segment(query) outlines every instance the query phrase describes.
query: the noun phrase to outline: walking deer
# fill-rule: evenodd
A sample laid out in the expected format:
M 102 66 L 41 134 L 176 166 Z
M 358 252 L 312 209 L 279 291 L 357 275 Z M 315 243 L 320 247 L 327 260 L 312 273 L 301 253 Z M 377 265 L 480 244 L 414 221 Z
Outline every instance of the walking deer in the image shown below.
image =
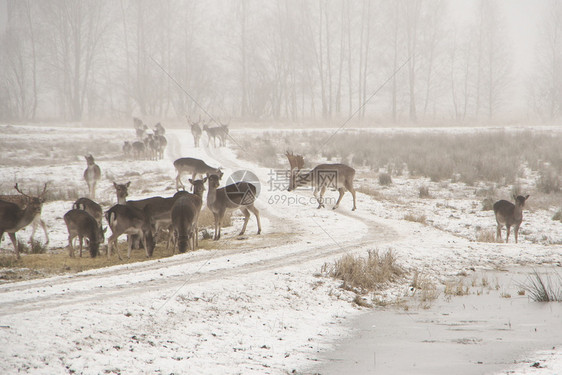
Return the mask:
M 176 190 L 180 190 L 179 189 L 180 184 L 185 191 L 185 187 L 181 180 L 181 175 L 184 173 L 192 173 L 192 180 L 194 180 L 198 173 L 202 175 L 209 174 L 214 174 L 219 176 L 219 180 L 223 174 L 220 168 L 215 168 L 208 165 L 203 161 L 199 159 L 191 158 L 181 158 L 174 161 L 174 166 L 177 172 L 176 183 Z
M 353 206 L 352 210 L 356 211 L 356 193 L 353 184 L 355 173 L 354 169 L 344 164 L 322 164 L 317 166 L 310 172 L 303 174 L 300 168 L 304 163 L 304 159 L 300 158 L 303 160 L 292 158 L 287 152 L 287 156 L 291 165 L 291 171 L 288 191 L 292 191 L 301 186 L 311 186 L 313 189 L 313 194 L 319 203 L 318 208 L 324 207 L 323 198 L 326 188 L 330 188 L 339 192 L 339 197 L 333 209 L 337 209 L 346 191 L 351 192 L 353 199 Z
M 495 203 L 493 207 L 497 223 L 497 239 L 501 240 L 501 229 L 505 224 L 507 233 L 506 236 L 506 243 L 508 242 L 511 226 L 514 226 L 515 243 L 518 243 L 518 232 L 523 219 L 522 212 L 526 201 L 529 197 L 529 195 L 523 196 L 513 196 L 515 204 L 505 200 L 501 200 Z
M 25 194 L 19 188 L 17 182 L 15 188 L 19 193 L 27 198 L 27 202 L 25 208 L 22 208 L 15 203 L 0 200 L 0 243 L 4 232 L 8 233 L 14 247 L 16 258 L 20 259 L 19 249 L 16 236 L 16 232 L 30 224 L 32 222 L 41 214 L 42 205 L 45 201 L 44 197 L 46 193 L 47 184 L 45 184 L 43 191 L 40 195 L 36 197 Z
M 238 235 L 244 235 L 251 211 L 254 214 L 257 220 L 258 229 L 257 234 L 261 234 L 261 226 L 259 210 L 253 205 L 256 198 L 256 187 L 250 183 L 240 181 L 222 188 L 218 188 L 220 184 L 218 175 L 208 175 L 208 185 L 207 206 L 214 215 L 215 229 L 214 241 L 220 239 L 221 231 L 222 221 L 227 210 L 240 209 L 244 215 L 244 223 L 241 231 Z
M 84 173 L 84 178 L 88 186 L 89 193 L 90 199 L 95 199 L 95 190 L 97 182 L 101 179 L 101 171 L 99 166 L 95 163 L 94 158 L 91 154 L 84 157 L 87 162 L 87 167 Z
M 64 214 L 64 220 L 66 224 L 69 236 L 68 237 L 69 256 L 74 258 L 74 249 L 72 242 L 75 237 L 79 238 L 80 249 L 79 256 L 82 257 L 83 243 L 83 238 L 86 237 L 89 242 L 89 248 L 90 256 L 93 258 L 97 257 L 99 250 L 99 245 L 104 242 L 104 235 L 107 228 L 103 229 L 100 223 L 91 215 L 87 211 L 80 209 L 73 209 Z
M 172 208 L 171 215 L 172 225 L 174 236 L 174 252 L 177 243 L 180 253 L 185 252 L 188 247 L 193 250 L 198 248 L 198 220 L 203 202 L 203 196 L 205 189 L 204 185 L 207 180 L 207 176 L 203 179 L 194 181 L 191 178 L 189 181 L 193 186 L 194 193 L 192 194 L 185 191 L 178 191 L 174 196 L 176 200 Z
M 108 250 L 107 255 L 109 259 L 113 247 L 115 246 L 119 259 L 122 259 L 117 243 L 118 237 L 124 234 L 128 234 L 128 248 L 127 257 L 130 258 L 132 246 L 132 235 L 138 235 L 141 239 L 145 248 L 147 257 L 151 257 L 154 250 L 154 243 L 151 231 L 150 223 L 144 214 L 142 210 L 129 205 L 125 205 L 117 204 L 111 208 L 106 213 L 106 219 L 112 231 L 112 235 L 108 239 Z

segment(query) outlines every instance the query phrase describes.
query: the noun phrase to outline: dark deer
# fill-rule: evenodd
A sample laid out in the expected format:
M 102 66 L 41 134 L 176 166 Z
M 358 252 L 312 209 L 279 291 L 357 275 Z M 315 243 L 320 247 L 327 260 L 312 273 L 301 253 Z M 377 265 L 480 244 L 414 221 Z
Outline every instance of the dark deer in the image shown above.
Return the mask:
M 193 181 L 191 178 L 189 181 L 194 187 L 194 193 L 192 194 L 185 191 L 179 191 L 174 195 L 175 201 L 171 213 L 172 226 L 174 234 L 175 243 L 178 244 L 179 252 L 182 253 L 188 249 L 193 250 L 198 248 L 198 219 L 203 203 L 204 185 L 207 180 L 207 176 L 202 180 Z M 174 245 L 174 253 L 175 251 L 175 244 Z
M 103 229 L 98 221 L 86 211 L 81 209 L 73 209 L 64 214 L 64 220 L 66 224 L 69 236 L 68 235 L 69 246 L 69 256 L 74 258 L 74 248 L 71 241 L 77 236 L 79 239 L 80 249 L 79 256 L 82 257 L 83 243 L 83 238 L 86 237 L 89 241 L 89 245 L 90 257 L 95 258 L 99 252 L 99 245 L 104 242 L 104 235 L 107 228 Z
M 115 247 L 119 258 L 122 259 L 117 243 L 118 237 L 123 234 L 128 234 L 128 250 L 127 257 L 130 258 L 132 246 L 132 235 L 139 235 L 145 248 L 147 257 L 152 257 L 154 249 L 154 243 L 151 231 L 150 223 L 144 214 L 142 210 L 136 208 L 128 205 L 123 205 L 117 204 L 111 208 L 106 213 L 106 219 L 112 231 L 112 235 L 108 239 L 108 250 L 107 254 L 109 258 L 111 254 L 112 247 Z
M 24 210 L 30 202 L 29 196 L 25 195 L 17 194 L 19 195 L 0 195 L 0 201 L 3 201 L 13 203 L 19 206 L 20 209 Z M 31 243 L 33 243 L 34 236 L 38 225 L 41 225 L 42 229 L 43 229 L 46 241 L 45 245 L 49 244 L 49 239 L 47 230 L 45 222 L 41 219 L 41 212 L 32 220 L 32 232 L 29 241 Z
M 102 208 L 99 204 L 88 198 L 82 197 L 75 201 L 73 205 L 73 209 L 79 210 L 83 210 L 87 212 L 95 219 L 97 223 L 101 226 L 103 216 L 103 212 Z
M 497 223 L 497 239 L 501 240 L 501 229 L 504 224 L 507 230 L 506 239 L 506 243 L 508 242 L 511 226 L 514 226 L 515 243 L 518 243 L 518 232 L 523 219 L 522 212 L 526 201 L 529 197 L 529 195 L 523 196 L 517 196 L 513 195 L 515 202 L 515 204 L 505 200 L 501 200 L 495 203 L 493 207 Z
M 31 196 L 24 193 L 19 189 L 18 184 L 16 184 L 15 188 L 19 193 L 27 198 L 27 203 L 25 208 L 20 208 L 17 204 L 10 202 L 0 200 L 0 242 L 2 239 L 3 233 L 7 232 L 13 244 L 16 256 L 16 258 L 20 258 L 19 250 L 16 236 L 16 232 L 30 224 L 32 222 L 41 214 L 42 205 L 45 201 L 44 197 L 46 193 L 47 184 L 45 184 L 43 191 L 38 197 Z
M 91 154 L 84 157 L 87 162 L 87 167 L 84 173 L 84 178 L 88 185 L 89 195 L 91 199 L 95 199 L 95 190 L 97 182 L 101 179 L 101 171 L 99 166 L 95 163 L 94 158 Z
M 207 198 L 207 205 L 213 214 L 215 223 L 215 231 L 214 240 L 220 239 L 221 231 L 222 221 L 227 210 L 240 209 L 244 215 L 244 223 L 241 231 L 239 235 L 244 235 L 251 211 L 257 219 L 258 229 L 257 234 L 261 234 L 261 226 L 259 210 L 253 205 L 256 198 L 256 187 L 250 183 L 242 181 L 227 186 L 222 188 L 218 188 L 220 184 L 218 175 L 209 175 L 208 180 L 209 188 Z

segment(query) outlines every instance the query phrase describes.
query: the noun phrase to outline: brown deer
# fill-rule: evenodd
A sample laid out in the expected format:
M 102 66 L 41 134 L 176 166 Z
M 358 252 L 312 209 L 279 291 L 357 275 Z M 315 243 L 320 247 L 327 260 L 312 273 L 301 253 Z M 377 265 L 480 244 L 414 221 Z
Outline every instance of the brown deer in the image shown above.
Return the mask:
M 185 187 L 181 180 L 181 175 L 184 173 L 192 173 L 192 180 L 194 180 L 198 173 L 202 175 L 211 174 L 215 174 L 219 176 L 219 180 L 223 174 L 220 168 L 215 168 L 208 165 L 202 160 L 194 158 L 190 158 L 186 157 L 175 160 L 173 164 L 177 172 L 176 183 L 176 190 L 180 190 L 179 189 L 180 184 L 185 191 Z
M 208 139 L 207 147 L 208 145 L 209 147 L 211 139 L 213 140 L 213 145 L 215 149 L 216 147 L 216 139 L 219 138 L 219 147 L 221 144 L 221 140 L 220 135 L 225 131 L 219 126 L 210 127 L 207 125 L 203 125 L 203 130 L 207 133 Z
M 197 148 L 199 147 L 201 135 L 202 135 L 202 130 L 199 124 L 200 121 L 196 122 L 190 122 L 189 117 L 188 119 L 188 124 L 190 125 L 190 129 L 194 140 L 194 147 Z
M 0 195 L 0 201 L 2 201 L 14 203 L 19 206 L 20 209 L 24 210 L 30 202 L 30 198 L 25 195 L 17 194 L 19 195 Z M 44 232 L 46 243 L 45 241 L 45 245 L 49 244 L 49 239 L 47 230 L 45 222 L 41 219 L 41 212 L 32 220 L 32 232 L 29 241 L 32 244 L 38 224 L 39 226 L 40 224 Z
M 513 196 L 515 204 L 505 200 L 501 200 L 495 203 L 493 207 L 497 223 L 497 239 L 501 240 L 501 229 L 504 224 L 507 230 L 506 239 L 506 243 L 508 242 L 511 226 L 514 226 L 515 243 L 518 243 L 518 232 L 523 219 L 522 212 L 526 201 L 529 197 L 529 195 L 523 196 Z
M 95 163 L 94 158 L 91 154 L 84 157 L 87 162 L 87 167 L 84 173 L 84 178 L 88 186 L 89 193 L 90 199 L 95 199 L 95 190 L 97 182 L 101 179 L 101 171 L 99 166 Z
M 83 197 L 76 200 L 73 205 L 73 209 L 79 210 L 83 210 L 89 213 L 96 221 L 101 227 L 101 223 L 102 225 L 103 212 L 102 208 L 99 204 L 88 198 Z
M 126 198 L 128 195 L 128 189 L 131 183 L 130 181 L 124 184 L 118 184 L 115 182 L 113 182 L 114 188 L 116 189 L 117 199 L 117 203 L 122 205 L 126 204 Z
M 87 211 L 80 209 L 73 209 L 64 214 L 64 220 L 66 224 L 69 236 L 68 237 L 69 256 L 74 258 L 74 248 L 71 241 L 77 236 L 79 239 L 80 249 L 79 256 L 82 257 L 83 243 L 83 238 L 86 237 L 89 241 L 89 246 L 90 256 L 93 258 L 97 257 L 99 250 L 99 245 L 104 242 L 104 235 L 107 228 L 103 229 L 99 222 L 91 215 Z
M 108 239 L 108 250 L 107 255 L 109 259 L 113 247 L 115 246 L 119 259 L 122 259 L 117 243 L 118 237 L 123 234 L 128 234 L 128 250 L 127 257 L 130 258 L 132 246 L 132 235 L 138 235 L 141 239 L 145 248 L 147 257 L 152 257 L 154 249 L 154 243 L 149 220 L 147 219 L 142 210 L 129 205 L 125 205 L 117 204 L 109 209 L 106 213 L 106 219 L 112 231 L 112 235 Z
M 215 227 L 214 241 L 220 239 L 221 231 L 222 221 L 227 210 L 240 209 L 244 215 L 244 223 L 241 231 L 238 235 L 244 235 L 251 211 L 257 219 L 258 229 L 257 234 L 261 234 L 261 226 L 259 210 L 253 205 L 256 198 L 256 187 L 250 183 L 240 181 L 222 188 L 218 188 L 220 184 L 218 175 L 208 175 L 208 185 L 207 206 L 214 215 Z
M 122 147 L 122 150 L 125 158 L 128 159 L 131 157 L 132 152 L 133 148 L 131 142 L 127 141 L 124 141 L 124 143 Z
M 288 191 L 292 191 L 301 186 L 310 186 L 314 189 L 313 194 L 319 204 L 318 208 L 324 208 L 323 197 L 327 187 L 339 191 L 339 197 L 333 209 L 337 209 L 346 191 L 351 192 L 353 199 L 353 206 L 352 211 L 356 210 L 356 193 L 353 184 L 355 173 L 354 169 L 344 164 L 322 164 L 317 166 L 310 172 L 303 174 L 299 166 L 304 164 L 304 158 L 301 163 L 299 159 L 293 159 L 286 153 L 292 168 L 290 178 Z
M 132 145 L 133 158 L 137 160 L 139 160 L 145 158 L 146 154 L 146 150 L 144 142 L 140 141 L 134 141 Z
M 179 191 L 174 195 L 175 201 L 171 213 L 172 227 L 174 235 L 174 253 L 177 242 L 180 254 L 185 252 L 188 247 L 193 250 L 198 248 L 198 220 L 203 202 L 203 196 L 205 189 L 204 185 L 207 180 L 207 176 L 203 179 L 194 181 L 190 178 L 189 182 L 194 186 L 194 193 L 192 194 L 185 191 Z
M 16 258 L 20 258 L 19 250 L 16 236 L 16 232 L 30 224 L 32 222 L 41 214 L 42 205 L 45 201 L 44 197 L 46 193 L 47 184 L 45 184 L 43 191 L 40 195 L 36 197 L 25 194 L 19 188 L 17 182 L 15 188 L 19 193 L 27 198 L 27 202 L 25 208 L 20 208 L 17 204 L 10 202 L 0 200 L 0 243 L 4 232 L 8 233 L 14 247 Z

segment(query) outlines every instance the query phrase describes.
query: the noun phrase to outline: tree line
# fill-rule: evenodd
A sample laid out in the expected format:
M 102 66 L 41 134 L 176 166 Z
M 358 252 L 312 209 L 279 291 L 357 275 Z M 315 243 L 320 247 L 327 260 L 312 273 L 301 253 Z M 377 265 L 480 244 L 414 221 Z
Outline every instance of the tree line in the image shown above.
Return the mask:
M 93 0 L 6 0 L 7 25 L 0 35 L 0 121 L 25 121 L 52 118 L 76 121 L 137 116 L 152 116 L 160 118 L 184 118 L 209 112 L 230 118 L 287 121 L 358 119 L 396 122 L 497 120 L 512 107 L 514 83 L 523 81 L 528 114 L 546 122 L 560 117 L 562 5 L 555 1 L 544 2 L 533 72 L 523 77 L 513 69 L 513 39 L 506 30 L 505 3 L 494 0 L 474 0 L 463 23 L 451 15 L 454 2 L 442 0 L 314 0 L 208 0 Z

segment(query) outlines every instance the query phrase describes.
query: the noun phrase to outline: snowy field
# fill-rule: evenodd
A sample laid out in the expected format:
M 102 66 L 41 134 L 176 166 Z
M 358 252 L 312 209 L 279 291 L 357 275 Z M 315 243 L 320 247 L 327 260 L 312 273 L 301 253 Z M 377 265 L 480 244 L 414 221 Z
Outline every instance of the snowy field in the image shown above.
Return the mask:
M 322 265 L 346 254 L 366 255 L 368 250 L 394 251 L 400 265 L 412 272 L 406 278 L 376 293 L 375 300 L 388 303 L 416 298 L 409 287 L 415 270 L 440 285 L 477 270 L 544 265 L 559 267 L 562 260 L 562 224 L 550 219 L 557 208 L 533 209 L 531 196 L 517 243 L 477 242 L 479 231 L 496 229 L 492 211 L 482 211 L 473 187 L 450 183 L 445 185 L 420 179 L 394 178 L 391 187 L 379 187 L 374 178 L 360 177 L 355 184 L 376 189 L 385 199 L 378 200 L 367 194 L 357 193 L 357 211 L 351 212 L 351 196 L 346 194 L 338 210 L 318 209 L 310 191 L 287 192 L 270 188 L 271 170 L 240 159 L 232 148 L 193 148 L 193 139 L 187 130 L 167 130 L 168 147 L 163 161 L 124 161 L 119 152 L 122 141 L 134 139 L 134 129 L 104 129 L 0 126 L 2 148 L 0 155 L 0 193 L 9 194 L 14 182 L 37 188 L 46 182 L 57 198 L 44 204 L 42 216 L 49 229 L 49 253 L 66 252 L 67 234 L 62 215 L 71 208 L 73 200 L 64 197 L 88 193 L 82 174 L 85 168 L 84 155 L 92 153 L 103 172 L 97 195 L 105 210 L 116 202 L 113 182 L 131 182 L 130 200 L 158 195 L 171 196 L 175 191 L 175 173 L 172 163 L 176 158 L 190 156 L 203 159 L 210 165 L 223 167 L 226 176 L 238 170 L 251 170 L 263 183 L 257 205 L 262 217 L 262 235 L 256 235 L 256 221 L 252 215 L 245 236 L 236 236 L 243 222 L 236 216 L 231 227 L 225 228 L 216 250 L 200 250 L 167 258 L 88 271 L 76 274 L 0 284 L 0 372 L 7 373 L 56 374 L 60 373 L 109 374 L 263 374 L 314 373 L 324 355 L 355 331 L 348 322 L 371 311 L 351 303 L 356 295 L 339 287 L 340 282 L 319 276 Z M 495 372 L 514 374 L 562 374 L 562 350 L 537 346 Z M 5 145 L 37 142 L 37 147 L 24 154 Z M 432 197 L 424 200 L 418 197 L 420 185 L 429 185 Z M 14 251 L 6 235 L 0 249 L 4 255 Z M 404 220 L 407 214 L 425 216 L 425 223 Z M 32 231 L 28 227 L 17 235 L 26 240 Z M 234 140 L 244 132 L 233 130 Z M 44 240 L 41 228 L 35 238 Z M 327 192 L 327 198 L 335 198 L 335 192 Z M 540 366 L 530 366 L 540 358 Z M 51 140 L 55 146 L 44 149 Z

